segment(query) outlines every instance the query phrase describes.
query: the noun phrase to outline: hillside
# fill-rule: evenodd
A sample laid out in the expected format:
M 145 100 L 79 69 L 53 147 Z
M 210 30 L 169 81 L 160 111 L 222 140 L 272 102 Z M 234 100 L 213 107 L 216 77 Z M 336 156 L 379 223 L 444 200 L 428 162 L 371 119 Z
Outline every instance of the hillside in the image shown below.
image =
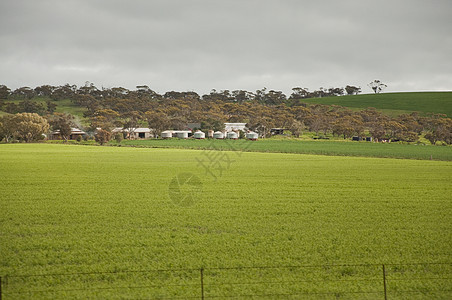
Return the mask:
M 386 114 L 393 116 L 409 112 L 417 111 L 425 114 L 430 113 L 440 113 L 445 114 L 450 118 L 452 115 L 452 92 L 411 92 L 407 93 L 392 93 L 370 94 L 335 97 L 315 98 L 303 99 L 300 101 L 307 103 L 314 103 L 330 105 L 338 105 L 357 109 L 361 109 L 369 107 L 374 107 Z
M 82 123 L 86 123 L 84 119 L 83 114 L 86 110 L 86 108 L 80 106 L 73 102 L 69 99 L 55 100 L 51 100 L 47 97 L 35 97 L 30 100 L 46 107 L 46 101 L 50 100 L 53 103 L 57 105 L 55 111 L 61 113 L 68 113 L 73 115 L 77 117 Z M 9 99 L 4 101 L 7 103 L 11 103 L 18 104 L 25 99 Z M 0 116 L 6 113 L 6 109 L 4 105 L 0 111 Z
M 408 92 L 406 93 L 394 93 L 368 94 L 348 96 L 301 99 L 300 101 L 305 103 L 314 104 L 337 105 L 348 107 L 354 110 L 360 110 L 370 107 L 374 107 L 381 112 L 391 116 L 397 116 L 404 113 L 410 113 L 414 111 L 421 112 L 422 114 L 435 113 L 447 114 L 448 118 L 452 116 L 452 92 Z M 69 113 L 77 116 L 83 120 L 83 113 L 87 109 L 77 105 L 68 99 L 53 101 L 57 106 L 56 111 Z M 32 101 L 40 103 L 44 105 L 49 98 L 45 97 L 34 97 Z M 15 100 L 9 99 L 5 102 L 11 102 L 16 104 L 24 100 Z M 4 113 L 5 107 L 0 108 L 0 115 Z

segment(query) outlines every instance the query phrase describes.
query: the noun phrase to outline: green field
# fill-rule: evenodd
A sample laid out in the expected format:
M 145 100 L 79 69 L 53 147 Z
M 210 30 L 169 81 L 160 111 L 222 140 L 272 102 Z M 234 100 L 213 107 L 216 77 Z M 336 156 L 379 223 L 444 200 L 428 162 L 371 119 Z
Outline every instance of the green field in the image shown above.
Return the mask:
M 369 94 L 335 97 L 315 98 L 303 99 L 302 102 L 314 104 L 337 105 L 358 109 L 364 109 L 373 106 L 384 113 L 394 116 L 404 113 L 410 113 L 414 111 L 420 112 L 424 114 L 431 113 L 438 113 L 445 114 L 450 118 L 452 115 L 452 92 L 410 92 L 408 93 L 391 93 Z
M 124 146 L 167 148 L 204 149 L 229 150 L 259 152 L 292 153 L 329 155 L 338 156 L 360 156 L 369 157 L 398 158 L 419 159 L 424 160 L 428 159 L 452 161 L 452 147 L 448 146 L 441 146 L 392 143 L 379 143 L 343 141 L 310 141 L 287 138 L 283 139 L 278 139 L 274 138 L 255 141 L 239 140 L 216 140 L 210 139 L 200 140 L 188 139 L 184 140 L 175 138 L 165 140 L 159 139 L 137 140 L 123 140 L 120 144 Z M 115 141 L 111 141 L 111 145 L 118 145 Z
M 297 154 L 240 152 L 34 144 L 2 144 L 0 148 L 1 195 L 0 226 L 0 269 L 4 299 L 127 298 L 164 299 L 174 297 L 200 299 L 200 269 L 204 268 L 205 297 L 251 299 L 300 299 L 304 295 L 311 299 L 383 299 L 382 264 L 386 264 L 388 291 L 391 299 L 451 299 L 452 247 L 452 162 L 441 161 L 321 156 Z M 173 178 L 186 173 L 195 175 L 199 180 L 175 189 Z M 244 268 L 266 266 L 275 268 Z

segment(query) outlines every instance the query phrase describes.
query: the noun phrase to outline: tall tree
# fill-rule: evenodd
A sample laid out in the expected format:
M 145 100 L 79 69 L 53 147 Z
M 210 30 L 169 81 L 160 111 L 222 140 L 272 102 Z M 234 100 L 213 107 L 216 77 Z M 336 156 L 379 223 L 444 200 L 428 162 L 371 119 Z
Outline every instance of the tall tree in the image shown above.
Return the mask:
M 359 87 L 347 85 L 345 88 L 345 90 L 348 96 L 349 95 L 356 95 L 360 93 L 361 92 L 361 88 Z
M 291 123 L 288 127 L 288 128 L 291 132 L 293 136 L 298 137 L 302 134 L 302 130 L 303 131 L 305 127 L 304 123 L 299 121 L 295 119 L 293 119 Z
M 15 115 L 16 120 L 15 120 L 17 128 L 17 137 L 25 142 L 29 142 L 39 140 L 44 138 L 44 134 L 48 132 L 49 128 L 49 125 L 46 119 L 42 117 L 35 113 L 21 113 Z
M 0 100 L 6 100 L 10 94 L 11 90 L 5 85 L 0 85 Z
M 149 111 L 145 113 L 145 118 L 148 124 L 148 126 L 153 132 L 154 136 L 160 136 L 162 131 L 169 129 L 170 125 L 171 125 L 171 121 L 167 114 L 163 112 L 157 112 Z
M 118 119 L 120 115 L 119 114 L 119 113 L 111 109 L 101 109 L 96 111 L 90 119 L 91 119 L 91 126 L 93 129 L 97 128 L 101 128 L 105 130 L 110 131 L 115 127 L 121 125 Z
M 379 80 L 376 79 L 368 84 L 369 87 L 373 90 L 375 94 L 379 93 L 387 87 L 387 85 L 383 83 Z
M 292 99 L 299 99 L 308 98 L 309 96 L 309 92 L 307 88 L 296 87 L 291 90 L 293 91 L 289 98 Z
M 72 132 L 72 127 L 75 126 L 74 120 L 74 116 L 69 114 L 61 113 L 55 113 L 50 119 L 50 124 L 53 130 L 58 130 L 62 138 L 67 142 Z
M 15 115 L 11 114 L 7 114 L 5 115 L 0 117 L 0 141 L 4 139 L 7 143 L 8 142 L 17 135 L 17 118 Z
M 95 137 L 95 141 L 99 143 L 101 145 L 103 145 L 109 141 L 110 141 L 112 135 L 110 131 L 102 129 L 98 129 L 96 132 Z
M 56 88 L 54 86 L 46 85 L 41 85 L 43 86 L 39 86 L 34 89 L 36 95 L 38 96 L 47 97 L 51 97 L 53 93 L 53 92 Z
M 12 92 L 11 95 L 12 96 L 16 98 L 23 99 L 30 99 L 34 97 L 35 95 L 35 91 L 29 87 L 20 87 Z
M 55 112 L 57 105 L 57 104 L 52 101 L 48 100 L 46 102 L 47 109 L 47 113 L 52 114 Z
M 130 111 L 132 112 L 128 112 L 121 114 L 121 118 L 123 119 L 122 124 L 123 129 L 125 129 L 129 136 L 130 137 L 134 137 L 135 135 L 135 131 L 139 126 L 140 120 L 141 122 L 142 117 L 140 113 L 136 111 Z

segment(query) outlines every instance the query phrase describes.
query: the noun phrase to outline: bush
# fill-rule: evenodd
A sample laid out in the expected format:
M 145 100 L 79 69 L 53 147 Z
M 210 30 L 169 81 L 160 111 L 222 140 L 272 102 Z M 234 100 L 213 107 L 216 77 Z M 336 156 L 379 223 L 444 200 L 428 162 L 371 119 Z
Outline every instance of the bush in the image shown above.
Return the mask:
M 95 135 L 95 140 L 101 145 L 103 145 L 109 141 L 110 141 L 111 137 L 111 132 L 107 131 L 108 130 L 99 129 Z
M 114 138 L 115 138 L 116 141 L 119 145 L 123 139 L 123 134 L 119 133 L 116 133 Z

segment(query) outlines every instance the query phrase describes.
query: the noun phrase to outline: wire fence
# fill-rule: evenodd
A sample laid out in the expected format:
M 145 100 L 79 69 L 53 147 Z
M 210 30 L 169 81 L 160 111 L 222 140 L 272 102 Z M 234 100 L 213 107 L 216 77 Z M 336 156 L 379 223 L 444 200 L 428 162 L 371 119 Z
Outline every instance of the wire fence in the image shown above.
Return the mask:
M 141 299 L 308 299 L 452 299 L 452 263 L 415 263 L 411 264 L 362 264 L 291 266 L 277 266 L 183 269 L 166 269 L 126 271 L 7 275 L 0 276 L 0 299 L 90 299 L 95 298 L 122 299 L 126 298 Z

